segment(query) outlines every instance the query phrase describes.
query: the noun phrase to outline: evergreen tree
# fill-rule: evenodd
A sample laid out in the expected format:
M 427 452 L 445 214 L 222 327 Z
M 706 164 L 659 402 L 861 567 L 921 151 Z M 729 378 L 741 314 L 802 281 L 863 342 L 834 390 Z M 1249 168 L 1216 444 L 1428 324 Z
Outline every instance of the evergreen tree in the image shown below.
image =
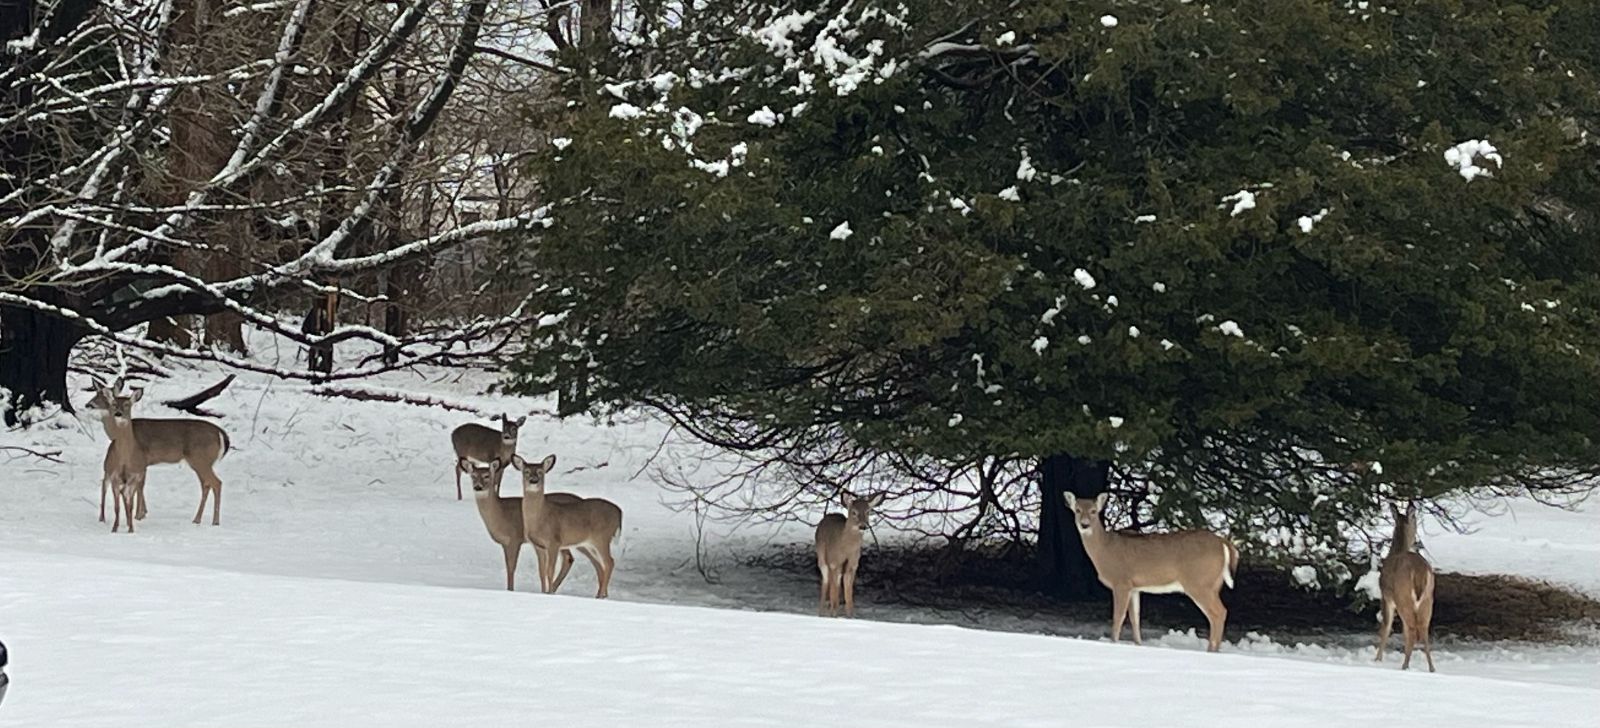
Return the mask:
M 543 281 L 540 304 L 566 318 L 518 361 L 513 389 L 554 392 L 581 380 L 589 409 L 653 405 L 737 448 L 837 431 L 856 448 L 957 462 L 1018 455 L 1040 463 L 1039 553 L 1045 582 L 1069 593 L 1090 588 L 1077 539 L 1063 519 L 1060 493 L 1137 482 L 1151 496 L 1144 517 L 1177 527 L 1224 519 L 1237 539 L 1300 561 L 1341 553 L 1350 524 L 1370 520 L 1384 496 L 1434 498 L 1471 488 L 1585 489 L 1600 466 L 1600 256 L 1594 216 L 1600 209 L 1600 72 L 1591 3 L 1423 0 L 1398 6 L 1321 0 L 1121 1 L 797 3 L 714 0 L 675 23 L 650 23 L 590 72 L 572 77 L 560 137 L 538 164 L 556 219 L 525 251 L 525 271 Z

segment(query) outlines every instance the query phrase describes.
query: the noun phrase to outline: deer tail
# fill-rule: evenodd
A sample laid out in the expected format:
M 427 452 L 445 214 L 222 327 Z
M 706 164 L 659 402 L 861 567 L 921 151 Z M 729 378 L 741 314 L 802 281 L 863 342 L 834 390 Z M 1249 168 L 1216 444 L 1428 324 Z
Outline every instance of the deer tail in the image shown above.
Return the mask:
M 1234 578 L 1236 574 L 1240 556 L 1239 552 L 1236 546 L 1229 540 L 1224 539 L 1223 543 L 1225 548 L 1225 562 L 1223 574 L 1223 582 L 1229 588 L 1234 588 Z

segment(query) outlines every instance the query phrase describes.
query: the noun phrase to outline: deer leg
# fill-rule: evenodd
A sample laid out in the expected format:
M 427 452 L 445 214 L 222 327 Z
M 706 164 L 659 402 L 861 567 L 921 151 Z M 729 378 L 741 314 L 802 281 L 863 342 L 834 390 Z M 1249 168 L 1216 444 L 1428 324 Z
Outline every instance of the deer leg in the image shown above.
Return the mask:
M 504 554 L 506 573 L 506 591 L 514 591 L 514 577 L 520 553 L 521 542 L 515 541 L 502 545 Z
M 109 478 L 103 476 L 102 483 L 99 516 L 99 522 L 106 523 L 105 513 L 105 509 L 107 493 L 110 487 Z
M 1428 667 L 1429 672 L 1436 672 L 1431 656 L 1431 620 L 1433 608 L 1433 597 L 1429 593 L 1417 607 L 1417 627 Z
M 1209 621 L 1208 652 L 1219 652 L 1224 633 L 1227 610 L 1218 593 L 1202 596 L 1190 595 L 1192 600 L 1205 614 Z
M 123 510 L 128 522 L 128 526 L 127 533 L 132 534 L 135 532 L 134 514 L 135 492 L 136 485 L 131 482 L 124 484 L 121 496 L 122 506 Z
M 1126 616 L 1130 589 L 1122 587 L 1113 587 L 1113 608 L 1111 640 L 1114 644 L 1119 641 Z
M 575 562 L 575 558 L 570 550 L 563 549 L 561 552 L 562 560 L 559 572 L 555 577 L 551 589 L 552 593 L 557 592 Z
M 596 577 L 599 584 L 597 589 L 596 598 L 604 598 L 606 586 L 605 580 L 606 576 L 604 564 L 593 547 L 586 546 L 576 547 L 591 563 L 595 571 Z
M 1404 650 L 1401 670 L 1408 669 L 1416 642 L 1415 615 L 1401 610 L 1401 622 L 1404 644 Z
M 1385 650 L 1391 634 L 1393 621 L 1395 614 L 1395 603 L 1386 596 L 1382 599 L 1377 650 L 1374 662 L 1382 662 Z
M 616 562 L 614 555 L 611 552 L 611 543 L 609 540 L 599 544 L 599 549 L 601 557 L 606 567 L 604 579 L 602 583 L 602 598 L 609 596 L 609 584 L 614 574 Z
M 536 543 L 529 541 L 535 555 L 537 564 L 537 571 L 540 582 L 540 592 L 548 592 L 546 578 L 545 574 L 546 570 L 545 566 L 546 556 L 545 552 L 542 546 Z
M 193 523 L 199 524 L 203 515 L 207 494 L 211 496 L 213 511 L 212 526 L 220 525 L 220 505 L 222 481 L 215 473 L 212 467 L 213 463 L 201 462 L 190 463 L 200 481 L 202 493 L 202 500 Z
M 202 497 L 194 517 L 192 523 L 196 525 L 200 525 L 209 493 L 204 481 L 202 479 L 201 486 L 201 493 Z
M 455 483 L 457 491 L 458 501 L 463 499 L 461 484 L 461 479 L 462 471 L 459 458 L 453 468 L 455 477 Z
M 840 589 L 842 575 L 841 571 L 830 564 L 825 567 L 824 587 L 826 594 L 826 616 L 837 616 Z
M 541 592 L 548 594 L 553 593 L 552 585 L 555 559 L 559 559 L 560 553 L 558 549 L 539 547 L 541 580 Z
M 827 612 L 827 563 L 822 563 L 821 557 L 816 560 L 816 570 L 820 576 L 816 583 L 816 616 L 824 616 Z
M 144 520 L 147 514 L 147 509 L 145 495 L 145 483 L 141 480 L 137 492 L 138 505 L 137 506 L 137 519 Z
M 220 507 L 222 484 L 221 480 L 214 478 L 212 486 L 212 496 L 213 516 L 212 525 L 216 526 L 220 525 Z
M 1133 642 L 1136 646 L 1142 644 L 1142 639 L 1140 621 L 1141 593 L 1136 590 L 1132 590 L 1129 595 L 1129 615 L 1132 631 Z
M 859 564 L 859 560 L 851 560 L 845 566 L 843 577 L 843 586 L 846 617 L 854 618 L 854 589 L 856 576 Z

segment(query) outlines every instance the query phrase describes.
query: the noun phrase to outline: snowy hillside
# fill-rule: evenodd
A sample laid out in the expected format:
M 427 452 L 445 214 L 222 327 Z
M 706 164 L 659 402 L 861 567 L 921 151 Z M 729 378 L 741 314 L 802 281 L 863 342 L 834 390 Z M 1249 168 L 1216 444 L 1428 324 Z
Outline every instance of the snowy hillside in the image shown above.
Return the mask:
M 524 551 L 516 595 L 502 592 L 503 565 L 470 500 L 456 501 L 447 434 L 470 413 L 312 396 L 308 387 L 245 374 L 213 403 L 236 448 L 217 468 L 225 483 L 220 528 L 190 524 L 200 488 L 182 465 L 150 469 L 149 516 L 130 537 L 96 520 L 104 437 L 94 412 L 0 435 L 0 444 L 60 451 L 60 464 L 0 452 L 0 636 L 12 650 L 14 682 L 0 725 L 481 725 L 546 716 L 580 725 L 625 725 L 649 715 L 664 724 L 793 725 L 821 718 L 873 725 L 1322 725 L 1354 715 L 1406 715 L 1408 724 L 1451 726 L 1571 725 L 1600 705 L 1600 648 L 1440 642 L 1437 675 L 1398 673 L 1398 656 L 1375 666 L 1367 634 L 1335 644 L 1285 645 L 1231 628 L 1222 655 L 1205 655 L 1189 624 L 1145 623 L 1147 640 L 1172 649 L 1104 644 L 1105 624 L 1065 625 L 1021 618 L 968 624 L 1022 635 L 886 622 L 946 623 L 958 616 L 866 602 L 856 622 L 817 619 L 815 583 L 739 567 L 733 557 L 779 542 L 809 541 L 806 526 L 743 530 L 711 540 L 705 556 L 720 566 L 718 582 L 708 583 L 696 569 L 693 519 L 662 506 L 660 491 L 641 472 L 665 440 L 667 453 L 693 451 L 647 417 L 614 424 L 552 420 L 545 402 L 476 395 L 492 380 L 484 375 L 396 374 L 358 386 L 432 396 L 490 411 L 534 412 L 522 430 L 522 455 L 559 455 L 551 489 L 610 498 L 624 508 L 626 525 L 610 602 L 595 602 L 593 572 L 581 559 L 558 597 L 539 596 L 532 555 Z M 1440 568 L 1546 577 L 1600 593 L 1600 508 L 1572 514 L 1518 502 L 1512 516 L 1483 517 L 1480 532 L 1462 537 L 1424 526 L 1424 542 Z M 206 369 L 152 384 L 139 415 L 171 416 L 155 402 L 191 393 L 220 376 Z
M 866 726 L 1322 726 L 1378 716 L 1404 716 L 1404 725 L 1454 728 L 1576 725 L 1597 706 L 1600 690 L 1498 682 L 1468 677 L 1366 670 L 958 629 L 512 594 L 486 589 L 455 589 L 269 576 L 5 550 L 8 590 L 0 599 L 18 668 L 4 724 L 26 726 L 355 726 L 533 725 L 788 726 L 843 723 Z

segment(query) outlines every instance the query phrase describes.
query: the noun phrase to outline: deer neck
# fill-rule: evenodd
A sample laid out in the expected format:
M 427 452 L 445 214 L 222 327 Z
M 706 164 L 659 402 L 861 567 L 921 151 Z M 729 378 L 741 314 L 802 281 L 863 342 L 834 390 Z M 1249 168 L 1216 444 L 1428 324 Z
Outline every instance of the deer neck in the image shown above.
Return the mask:
M 505 510 L 505 503 L 511 499 L 500 496 L 497 489 L 475 494 L 476 503 L 481 517 L 490 528 L 496 530 L 503 530 L 508 527 L 521 526 L 521 514 L 516 514 L 515 523 Z
M 106 412 L 101 419 L 103 428 L 109 439 L 114 442 L 131 440 L 134 436 L 133 429 L 133 421 L 132 417 L 121 423 L 110 414 Z
M 1103 556 L 1120 536 L 1105 529 L 1102 521 L 1097 517 L 1091 523 L 1090 529 L 1086 532 L 1078 530 L 1086 553 L 1095 564 L 1099 564 Z
M 542 489 L 537 491 L 527 489 L 523 490 L 522 506 L 522 512 L 526 531 L 530 534 L 540 525 L 546 508 L 546 492 Z
M 1416 529 L 1414 517 L 1403 517 L 1397 521 L 1389 551 L 1389 558 L 1400 554 L 1409 552 L 1414 548 Z

